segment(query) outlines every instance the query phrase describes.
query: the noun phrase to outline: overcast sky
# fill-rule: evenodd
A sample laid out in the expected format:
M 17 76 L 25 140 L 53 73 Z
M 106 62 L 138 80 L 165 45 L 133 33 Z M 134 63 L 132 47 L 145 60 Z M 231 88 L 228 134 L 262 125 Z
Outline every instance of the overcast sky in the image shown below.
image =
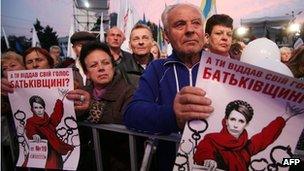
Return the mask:
M 3 26 L 7 35 L 24 35 L 31 38 L 30 28 L 37 18 L 40 20 L 43 26 L 50 25 L 57 32 L 59 36 L 64 36 L 68 35 L 69 30 L 73 17 L 73 10 L 72 8 L 73 0 L 1 0 L 1 26 Z M 269 16 L 281 16 L 287 13 L 291 14 L 292 10 L 296 13 L 304 10 L 304 0 L 235 0 L 217 0 L 217 13 L 224 13 L 230 15 L 234 20 L 235 27 L 240 26 L 240 19 L 255 18 Z M 188 2 L 199 6 L 202 0 L 130 0 L 133 5 L 138 9 L 138 13 L 142 16 L 144 10 L 145 12 L 146 18 L 156 23 L 160 20 L 160 16 L 165 6 L 165 2 L 168 5 L 172 4 L 178 1 L 181 2 Z M 110 0 L 110 11 L 116 11 L 120 8 L 118 6 L 120 0 Z M 304 12 L 303 13 L 296 18 L 303 22 L 304 20 Z

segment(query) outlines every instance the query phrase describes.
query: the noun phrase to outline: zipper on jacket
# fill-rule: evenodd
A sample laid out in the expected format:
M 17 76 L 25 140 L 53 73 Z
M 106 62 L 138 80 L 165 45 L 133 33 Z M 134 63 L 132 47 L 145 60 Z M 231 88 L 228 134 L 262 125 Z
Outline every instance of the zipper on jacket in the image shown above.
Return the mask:
M 189 73 L 189 78 L 190 86 L 192 87 L 193 86 L 192 73 L 192 68 L 190 68 L 188 69 Z
M 195 66 L 199 64 L 199 62 L 194 65 L 192 66 L 194 67 L 188 68 L 186 65 L 182 64 L 184 63 L 176 62 L 179 63 L 186 67 L 189 73 L 189 85 L 192 86 L 193 86 L 192 70 Z M 179 92 L 179 87 L 180 89 L 179 85 L 179 81 L 178 79 L 176 67 L 174 63 L 173 64 L 173 68 L 175 77 L 176 85 L 177 92 Z

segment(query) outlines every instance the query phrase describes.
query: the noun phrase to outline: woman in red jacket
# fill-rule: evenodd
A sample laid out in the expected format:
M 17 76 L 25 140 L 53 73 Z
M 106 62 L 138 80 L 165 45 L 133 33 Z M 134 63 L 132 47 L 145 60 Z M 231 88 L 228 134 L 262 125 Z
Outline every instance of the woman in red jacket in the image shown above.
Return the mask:
M 298 110 L 287 103 L 286 112 L 282 117 L 278 117 L 263 128 L 261 132 L 256 134 L 249 139 L 245 128 L 251 120 L 253 116 L 253 109 L 247 102 L 239 100 L 230 102 L 226 107 L 225 117 L 222 121 L 222 125 L 223 127 L 221 131 L 217 133 L 212 133 L 205 135 L 204 139 L 198 144 L 194 157 L 195 164 L 203 165 L 213 170 L 217 168 L 227 170 L 248 170 L 250 162 L 252 156 L 264 150 L 278 138 L 288 119 L 296 115 L 304 113 L 304 109 Z
M 29 100 L 33 114 L 32 118 L 27 119 L 25 127 L 27 137 L 37 142 L 41 142 L 41 139 L 46 139 L 48 142 L 48 154 L 45 169 L 63 169 L 63 164 L 62 155 L 66 155 L 70 151 L 72 151 L 74 147 L 62 141 L 56 134 L 56 128 L 61 121 L 63 114 L 64 110 L 62 101 L 58 99 L 56 101 L 53 113 L 49 116 L 45 111 L 45 102 L 40 96 L 34 95 Z M 23 163 L 26 164 L 27 160 Z

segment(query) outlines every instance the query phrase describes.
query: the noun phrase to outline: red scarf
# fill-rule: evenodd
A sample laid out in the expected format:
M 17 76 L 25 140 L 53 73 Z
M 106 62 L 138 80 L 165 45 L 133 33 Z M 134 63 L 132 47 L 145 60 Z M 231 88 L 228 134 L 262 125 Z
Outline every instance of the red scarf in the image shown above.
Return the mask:
M 62 155 L 64 155 L 68 153 L 68 151 L 73 150 L 73 146 L 66 143 L 59 139 L 56 134 L 56 128 L 59 123 L 56 121 L 60 121 L 62 117 L 63 113 L 63 107 L 62 102 L 58 99 L 55 105 L 55 106 L 54 112 L 51 117 L 53 118 L 50 118 L 45 112 L 42 118 L 33 113 L 33 117 L 29 118 L 27 121 L 26 133 L 29 138 L 31 139 L 34 134 L 37 134 L 41 136 L 41 138 L 49 140 L 48 141 L 48 142 L 55 151 Z M 59 111 L 57 114 L 55 111 Z M 61 103 L 61 104 L 57 102 L 60 101 Z
M 222 123 L 223 129 L 221 130 L 219 134 L 214 134 L 211 141 L 217 146 L 217 148 L 221 150 L 228 149 L 233 151 L 234 150 L 238 150 L 243 149 L 248 140 L 248 134 L 245 128 L 242 133 L 241 133 L 238 139 L 231 135 L 228 131 L 226 124 L 226 120 L 225 117 L 222 121 Z
M 223 129 L 218 133 L 212 133 L 205 135 L 204 139 L 198 144 L 197 149 L 194 156 L 194 161 L 198 164 L 203 165 L 204 160 L 211 159 L 217 161 L 218 168 L 228 170 L 241 170 L 239 171 L 247 170 L 250 163 L 251 156 L 258 153 L 266 148 L 277 139 L 285 125 L 285 121 L 282 117 L 278 117 L 263 128 L 261 132 L 256 134 L 249 139 L 248 140 L 248 135 L 245 129 L 237 139 L 229 133 L 227 129 L 226 123 L 226 119 L 222 120 Z

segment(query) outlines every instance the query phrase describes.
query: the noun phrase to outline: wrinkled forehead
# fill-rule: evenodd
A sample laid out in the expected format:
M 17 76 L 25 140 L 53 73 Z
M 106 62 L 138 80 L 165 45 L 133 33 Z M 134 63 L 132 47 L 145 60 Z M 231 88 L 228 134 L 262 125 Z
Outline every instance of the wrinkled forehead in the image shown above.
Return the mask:
M 26 54 L 25 59 L 34 58 L 40 57 L 45 58 L 47 57 L 38 51 L 34 51 L 36 50 L 33 51 L 27 55 Z
M 144 28 L 139 28 L 133 29 L 130 36 L 131 38 L 137 36 L 146 36 L 153 37 L 152 33 L 146 28 L 142 27 Z
M 1 67 L 3 65 L 7 65 L 11 63 L 21 63 L 16 59 L 4 59 L 6 60 L 1 60 Z
M 110 60 L 111 62 L 111 58 L 108 53 L 101 49 L 97 49 L 95 50 L 94 50 L 87 55 L 85 59 L 85 61 L 90 62 L 90 61 L 101 60 Z
M 122 35 L 123 34 L 121 30 L 117 28 L 111 28 L 108 33 L 109 34 L 118 34 Z
M 38 51 L 32 51 L 32 52 L 25 56 L 25 61 L 31 60 L 35 60 L 39 58 L 40 59 L 47 59 L 47 57 L 43 54 Z
M 170 18 L 174 18 L 173 17 L 177 19 L 181 18 L 198 18 L 202 19 L 202 17 L 201 13 L 199 9 L 193 5 L 193 6 L 189 4 L 184 4 L 182 5 L 176 6 L 175 8 L 171 9 L 168 13 L 168 17 L 169 21 L 171 21 Z
M 50 52 L 56 52 L 56 53 L 60 52 L 60 49 L 56 49 L 58 48 L 54 49 L 56 48 L 52 49 L 51 48 Z

